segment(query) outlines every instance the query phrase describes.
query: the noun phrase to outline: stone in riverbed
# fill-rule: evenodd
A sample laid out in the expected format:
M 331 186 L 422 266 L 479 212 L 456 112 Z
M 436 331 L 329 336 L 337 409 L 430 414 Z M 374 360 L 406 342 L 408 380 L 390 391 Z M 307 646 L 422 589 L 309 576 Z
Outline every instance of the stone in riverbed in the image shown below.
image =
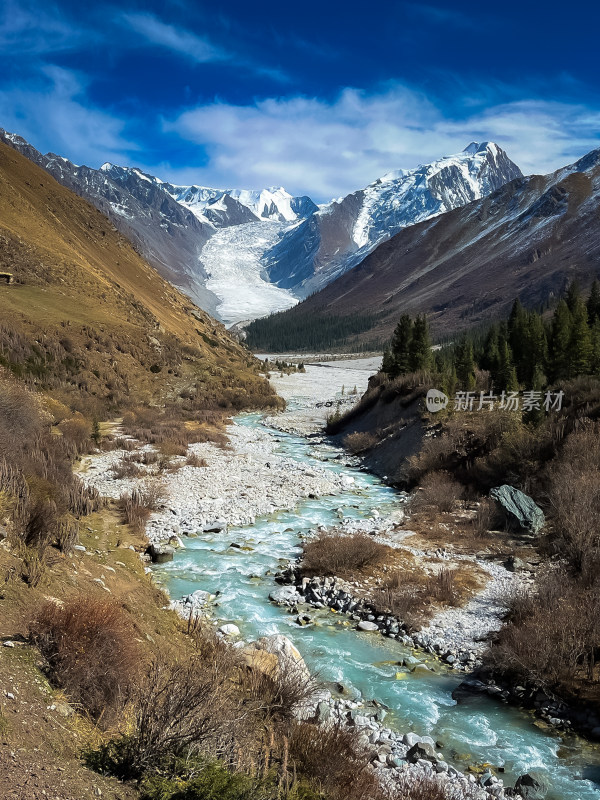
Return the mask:
M 505 484 L 499 487 L 493 488 L 490 492 L 490 496 L 500 504 L 510 521 L 515 522 L 523 529 L 534 533 L 538 533 L 545 523 L 545 517 L 543 512 L 530 497 L 514 487 Z
M 373 632 L 378 630 L 378 625 L 374 622 L 366 620 L 362 620 L 364 621 L 359 622 L 357 626 L 357 630 L 364 631 Z
M 282 586 L 273 589 L 269 595 L 269 599 L 279 605 L 294 605 L 303 602 L 303 598 L 298 592 L 295 586 Z
M 150 544 L 147 551 L 153 563 L 157 563 L 158 564 L 167 562 L 173 560 L 174 552 L 175 552 L 173 547 L 169 545 L 156 544 Z
M 433 746 L 426 742 L 421 741 L 412 746 L 407 753 L 406 758 L 408 762 L 413 764 L 421 760 L 429 761 L 431 763 L 436 763 L 438 759 Z
M 225 624 L 219 627 L 218 631 L 225 636 L 240 636 L 240 631 L 236 624 L 228 623 L 230 624 Z
M 515 783 L 515 790 L 526 800 L 544 800 L 549 787 L 548 782 L 544 776 L 537 772 L 530 772 L 520 776 Z

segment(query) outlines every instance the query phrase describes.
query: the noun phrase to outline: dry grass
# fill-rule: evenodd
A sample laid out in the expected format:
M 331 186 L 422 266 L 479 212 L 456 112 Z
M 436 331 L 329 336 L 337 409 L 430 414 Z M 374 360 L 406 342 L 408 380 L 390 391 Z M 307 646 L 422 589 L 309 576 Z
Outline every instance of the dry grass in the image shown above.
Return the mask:
M 120 497 L 120 504 L 125 520 L 134 532 L 138 534 L 143 534 L 147 522 L 151 513 L 159 508 L 164 494 L 164 486 L 158 480 L 147 484 L 144 488 L 134 489 L 131 492 L 125 493 Z
M 79 597 L 60 605 L 55 602 L 46 602 L 37 610 L 30 624 L 30 636 L 48 662 L 53 680 L 64 689 L 71 701 L 79 704 L 96 720 L 108 720 L 121 710 L 124 700 L 138 675 L 139 649 L 135 642 L 131 625 L 121 608 L 113 602 Z
M 390 548 L 378 542 L 368 535 L 359 533 L 347 536 L 336 533 L 326 533 L 304 545 L 301 567 L 304 575 L 351 577 L 356 573 L 382 562 L 390 555 Z
M 464 492 L 463 488 L 448 472 L 442 471 L 427 473 L 422 479 L 418 488 L 411 501 L 411 509 L 417 511 L 427 509 L 432 509 L 441 512 L 450 512 L 455 508 L 457 501 L 461 499 Z
M 192 452 L 187 456 L 186 463 L 189 466 L 200 468 L 207 467 L 208 463 L 206 459 L 197 455 L 197 454 Z
M 377 444 L 377 437 L 371 433 L 365 432 L 357 432 L 346 435 L 343 440 L 343 445 L 354 454 L 362 453 L 370 449 Z

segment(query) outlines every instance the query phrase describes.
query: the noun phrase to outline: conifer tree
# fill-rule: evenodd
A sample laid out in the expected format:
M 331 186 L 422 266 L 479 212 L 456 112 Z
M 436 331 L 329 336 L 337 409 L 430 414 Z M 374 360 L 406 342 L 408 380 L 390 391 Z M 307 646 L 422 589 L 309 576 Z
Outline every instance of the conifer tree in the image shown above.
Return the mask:
M 591 346 L 590 369 L 590 373 L 600 378 L 600 317 L 597 317 L 594 321 L 591 330 Z
M 600 319 L 600 285 L 598 280 L 594 280 L 592 284 L 587 304 L 588 319 L 590 326 L 594 325 L 595 321 Z
M 410 355 L 410 346 L 413 335 L 413 323 L 411 317 L 407 314 L 402 314 L 392 336 L 389 369 L 384 369 L 392 377 L 408 373 L 410 369 L 409 357 Z
M 461 388 L 468 391 L 474 389 L 476 384 L 475 369 L 475 365 L 472 341 L 465 337 L 457 346 L 455 350 L 455 370 L 458 383 Z
M 550 352 L 549 377 L 551 381 L 569 378 L 570 373 L 569 356 L 569 348 L 571 340 L 571 328 L 572 324 L 571 313 L 565 300 L 561 299 L 558 304 L 553 316 L 550 339 Z
M 499 366 L 499 352 L 498 348 L 499 334 L 499 330 L 497 325 L 493 325 L 488 332 L 484 343 L 482 355 L 480 361 L 482 369 L 488 370 L 492 374 L 496 372 Z
M 546 330 L 541 315 L 534 311 L 527 314 L 520 362 L 516 364 L 518 378 L 528 387 L 533 386 L 533 378 L 536 371 L 545 372 L 548 350 Z
M 568 354 L 569 366 L 568 377 L 574 377 L 578 375 L 587 374 L 590 369 L 590 364 L 592 352 L 591 332 L 588 323 L 586 306 L 580 297 L 576 302 L 572 317 L 571 332 L 568 349 Z
M 409 346 L 409 367 L 411 372 L 426 370 L 430 368 L 432 361 L 431 343 L 426 315 L 417 315 L 413 326 L 412 335 Z
M 508 343 L 511 349 L 514 364 L 518 366 L 522 363 L 525 352 L 525 340 L 527 328 L 527 313 L 517 297 L 514 302 L 511 311 L 508 323 Z
M 581 297 L 581 293 L 578 281 L 575 278 L 569 285 L 565 297 L 566 302 L 569 310 L 571 314 L 574 314 L 577 305 Z
M 502 338 L 499 343 L 499 368 L 494 380 L 494 386 L 497 391 L 503 391 L 510 392 L 517 391 L 519 387 L 516 371 L 513 362 L 510 347 L 506 339 Z

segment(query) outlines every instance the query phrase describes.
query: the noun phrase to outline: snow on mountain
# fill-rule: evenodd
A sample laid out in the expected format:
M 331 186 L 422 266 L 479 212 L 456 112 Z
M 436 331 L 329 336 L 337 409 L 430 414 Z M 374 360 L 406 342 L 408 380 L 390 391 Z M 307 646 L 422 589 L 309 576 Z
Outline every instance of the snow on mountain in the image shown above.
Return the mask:
M 403 228 L 484 197 L 522 173 L 496 144 L 473 142 L 460 153 L 414 169 L 391 171 L 368 187 L 319 207 L 307 196 L 294 197 L 281 186 L 258 190 L 209 188 L 199 185 L 175 185 L 136 168 L 104 163 L 99 170 L 73 164 L 60 156 L 39 153 L 21 137 L 0 130 L 0 138 L 49 171 L 58 180 L 103 211 L 165 277 L 188 293 L 201 307 L 230 323 L 289 307 L 361 262 L 374 248 Z
M 307 220 L 284 235 L 271 251 L 265 253 L 264 261 L 272 281 L 302 297 L 323 286 L 361 261 L 379 244 L 406 227 L 451 210 L 487 195 L 506 183 L 522 175 L 520 170 L 496 144 L 472 142 L 462 152 L 410 170 L 394 170 L 363 189 L 322 207 Z
M 220 299 L 216 310 L 220 319 L 228 325 L 267 315 L 273 312 L 288 309 L 299 301 L 292 293 L 269 282 L 261 262 L 262 253 L 275 243 L 285 228 L 285 222 L 257 222 L 228 227 L 217 232 L 205 245 L 200 256 L 204 270 L 208 277 L 206 288 Z

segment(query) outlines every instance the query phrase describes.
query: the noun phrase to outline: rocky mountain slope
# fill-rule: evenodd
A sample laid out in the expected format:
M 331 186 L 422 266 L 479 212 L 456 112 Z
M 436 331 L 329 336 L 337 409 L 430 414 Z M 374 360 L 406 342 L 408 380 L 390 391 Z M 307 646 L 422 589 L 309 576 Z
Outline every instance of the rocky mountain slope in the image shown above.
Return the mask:
M 327 320 L 364 315 L 367 322 L 355 342 L 382 341 L 388 337 L 402 312 L 427 312 L 436 332 L 452 332 L 487 320 L 503 312 L 517 295 L 525 305 L 533 306 L 547 302 L 574 276 L 587 283 L 600 272 L 600 230 L 597 223 L 600 210 L 600 149 L 593 151 L 575 163 L 549 175 L 516 178 L 486 197 L 403 230 L 382 244 L 360 264 L 293 309 L 254 325 L 264 325 L 256 346 L 264 348 L 268 337 L 278 337 L 281 330 L 300 329 L 309 322 L 313 326 Z M 375 321 L 365 315 L 376 315 Z
M 0 130 L 0 139 L 49 171 L 58 181 L 88 200 L 107 215 L 162 275 L 188 294 L 199 305 L 230 325 L 289 307 L 360 262 L 378 244 L 404 227 L 486 195 L 521 173 L 504 152 L 493 143 L 471 144 L 461 153 L 409 171 L 394 171 L 366 188 L 318 208 L 308 196 L 294 197 L 280 187 L 256 191 L 173 185 L 138 169 L 105 163 L 99 170 L 77 165 L 54 154 L 43 155 L 21 138 Z
M 96 405 L 98 414 L 124 403 L 175 400 L 183 389 L 212 404 L 260 405 L 275 397 L 265 381 L 257 375 L 257 364 L 227 331 L 158 274 L 100 212 L 62 186 L 45 171 L 0 142 L 0 269 L 13 275 L 13 284 L 0 286 L 0 365 L 39 388 L 52 389 L 76 399 L 79 405 Z
M 285 234 L 277 245 L 265 254 L 264 260 L 271 280 L 281 287 L 293 289 L 298 296 L 305 297 L 311 292 L 322 287 L 360 262 L 380 243 L 404 228 L 486 196 L 507 182 L 521 176 L 520 170 L 496 144 L 487 142 L 481 144 L 472 142 L 463 152 L 408 171 L 402 170 L 391 172 L 367 187 L 323 207 L 306 221 Z

